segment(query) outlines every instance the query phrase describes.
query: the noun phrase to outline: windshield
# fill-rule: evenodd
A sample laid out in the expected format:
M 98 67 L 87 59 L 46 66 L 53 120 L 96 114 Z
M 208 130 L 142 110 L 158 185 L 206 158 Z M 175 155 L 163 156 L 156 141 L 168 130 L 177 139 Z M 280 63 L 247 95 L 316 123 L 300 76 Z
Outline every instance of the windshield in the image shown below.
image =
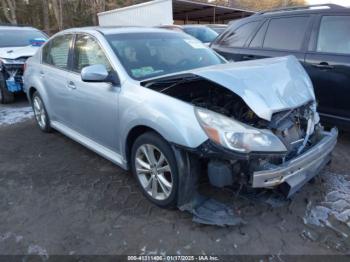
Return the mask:
M 214 41 L 215 39 L 218 35 L 218 33 L 211 29 L 207 27 L 184 27 L 184 31 L 204 43 L 208 43 Z
M 31 45 L 30 40 L 37 39 L 35 38 L 47 39 L 47 36 L 45 35 L 41 32 L 37 30 L 32 30 L 10 29 L 0 29 L 0 48 L 7 47 L 18 47 Z
M 197 40 L 182 33 L 168 32 L 170 33 L 139 33 L 125 34 L 107 35 L 106 37 L 112 48 L 119 59 L 130 76 L 137 80 L 143 80 L 147 78 L 188 70 L 196 68 L 224 63 L 225 61 L 212 50 L 207 47 Z

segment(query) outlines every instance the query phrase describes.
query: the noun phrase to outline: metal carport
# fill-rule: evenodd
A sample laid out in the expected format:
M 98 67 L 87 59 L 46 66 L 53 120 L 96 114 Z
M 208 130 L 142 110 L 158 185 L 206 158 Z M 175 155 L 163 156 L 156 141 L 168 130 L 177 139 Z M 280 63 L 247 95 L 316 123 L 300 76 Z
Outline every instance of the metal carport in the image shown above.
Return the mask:
M 246 10 L 229 7 L 216 5 L 208 3 L 198 2 L 186 0 L 173 0 L 173 19 L 176 24 L 197 23 L 226 23 L 232 20 L 252 15 L 255 12 Z
M 99 23 L 102 26 L 128 25 L 143 26 L 156 26 L 173 24 L 173 22 L 176 24 L 210 24 L 208 23 L 224 24 L 232 20 L 252 15 L 255 12 L 229 7 L 216 5 L 208 3 L 191 1 L 189 0 L 155 0 L 146 2 L 100 13 L 98 13 Z

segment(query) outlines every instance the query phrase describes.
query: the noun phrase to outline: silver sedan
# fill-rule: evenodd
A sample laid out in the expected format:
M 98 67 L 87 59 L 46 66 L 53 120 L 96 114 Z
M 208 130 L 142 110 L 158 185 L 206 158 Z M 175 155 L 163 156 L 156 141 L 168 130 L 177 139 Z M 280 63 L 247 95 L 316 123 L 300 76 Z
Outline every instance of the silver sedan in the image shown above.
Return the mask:
M 70 29 L 56 34 L 27 62 L 24 77 L 24 89 L 33 106 L 38 125 L 42 131 L 49 132 L 53 129 L 57 130 L 125 169 L 130 169 L 146 197 L 161 207 L 182 206 L 192 200 L 199 176 L 207 176 L 212 186 L 221 187 L 242 184 L 258 188 L 281 188 L 289 196 L 319 172 L 329 160 L 337 138 L 337 129 L 325 132 L 319 122 L 312 83 L 295 57 L 286 57 L 238 63 L 229 63 L 197 40 L 183 33 L 161 29 L 132 27 L 126 28 L 107 28 L 98 27 Z

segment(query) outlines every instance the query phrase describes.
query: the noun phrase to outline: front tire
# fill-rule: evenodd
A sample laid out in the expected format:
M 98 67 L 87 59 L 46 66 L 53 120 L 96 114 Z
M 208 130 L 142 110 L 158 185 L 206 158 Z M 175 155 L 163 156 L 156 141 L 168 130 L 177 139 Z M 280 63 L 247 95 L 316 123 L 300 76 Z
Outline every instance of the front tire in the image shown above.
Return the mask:
M 143 134 L 137 138 L 132 147 L 131 157 L 130 159 L 132 172 L 136 179 L 144 195 L 153 203 L 164 208 L 170 208 L 176 206 L 178 186 L 178 176 L 177 163 L 173 152 L 169 144 L 160 136 L 153 132 L 148 132 Z
M 2 104 L 6 104 L 13 103 L 15 99 L 14 94 L 7 89 L 5 77 L 3 73 L 1 71 L 0 74 L 0 103 Z
M 37 91 L 33 94 L 32 99 L 32 106 L 34 113 L 36 121 L 41 131 L 48 133 L 52 131 L 50 124 L 50 120 L 48 115 L 43 101 L 39 93 Z

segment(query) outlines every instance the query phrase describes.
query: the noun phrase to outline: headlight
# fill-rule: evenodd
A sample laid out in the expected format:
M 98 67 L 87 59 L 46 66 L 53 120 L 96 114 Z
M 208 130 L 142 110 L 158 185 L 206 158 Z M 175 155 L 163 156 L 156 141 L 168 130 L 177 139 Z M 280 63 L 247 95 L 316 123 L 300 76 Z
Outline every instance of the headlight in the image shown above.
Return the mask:
M 287 150 L 283 143 L 270 131 L 257 129 L 234 120 L 225 116 L 203 108 L 195 108 L 195 112 L 198 120 L 201 126 L 211 140 L 218 144 L 230 149 L 244 153 L 248 153 L 253 151 L 258 152 L 282 152 Z

